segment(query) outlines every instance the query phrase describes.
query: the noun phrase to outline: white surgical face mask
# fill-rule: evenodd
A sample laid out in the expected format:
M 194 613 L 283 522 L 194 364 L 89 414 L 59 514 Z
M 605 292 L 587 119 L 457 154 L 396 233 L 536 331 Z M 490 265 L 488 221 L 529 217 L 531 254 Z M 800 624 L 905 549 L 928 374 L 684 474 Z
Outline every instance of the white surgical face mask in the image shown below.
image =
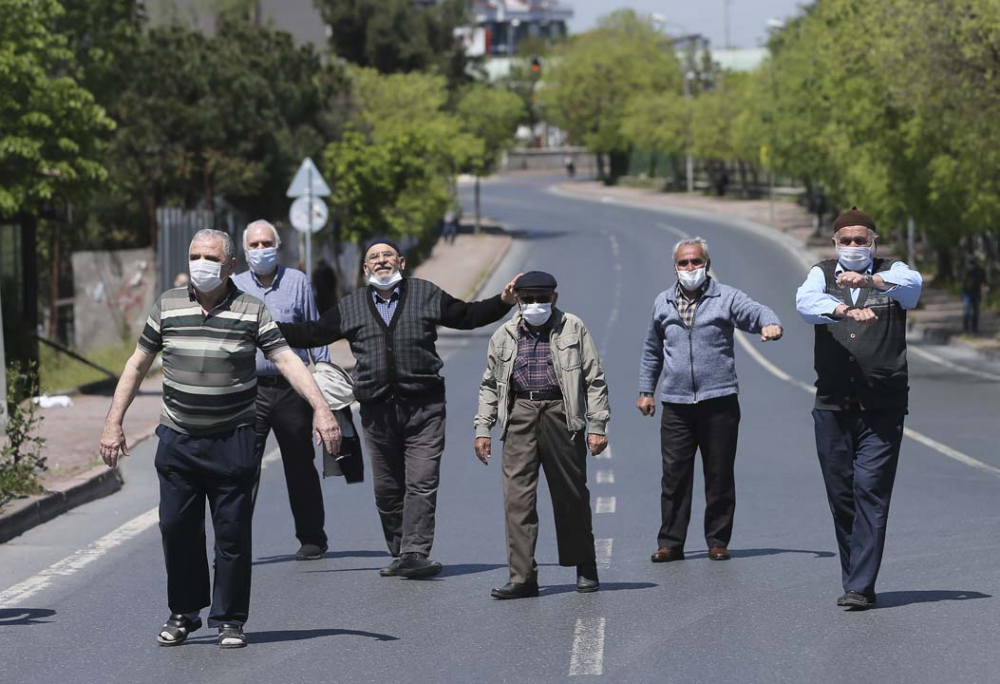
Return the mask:
M 221 274 L 222 263 L 210 261 L 204 258 L 190 261 L 189 266 L 190 280 L 195 289 L 203 293 L 207 293 L 213 291 L 222 285 L 223 281 Z
M 369 275 L 369 283 L 379 289 L 387 289 L 402 281 L 401 271 L 397 270 L 390 275 L 381 278 L 373 273 Z
M 522 305 L 521 311 L 524 319 L 529 325 L 536 326 L 544 325 L 551 317 L 552 307 L 552 303 L 532 303 Z
M 706 267 L 700 268 L 688 271 L 682 270 L 677 271 L 678 278 L 683 288 L 689 291 L 696 290 L 705 282 L 707 276 Z
M 866 269 L 871 259 L 872 246 L 867 246 L 845 247 L 837 246 L 836 250 L 840 263 L 846 268 L 852 271 L 860 271 Z
M 266 275 L 271 273 L 276 269 L 277 263 L 277 248 L 271 247 L 267 248 L 254 249 L 246 251 L 248 264 L 251 270 L 258 275 Z

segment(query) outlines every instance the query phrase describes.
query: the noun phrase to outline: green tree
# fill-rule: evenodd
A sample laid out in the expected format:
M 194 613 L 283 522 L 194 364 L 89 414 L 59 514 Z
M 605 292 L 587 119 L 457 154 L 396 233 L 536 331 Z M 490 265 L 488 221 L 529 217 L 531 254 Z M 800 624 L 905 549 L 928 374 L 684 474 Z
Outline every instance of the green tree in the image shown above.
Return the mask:
M 523 101 L 515 94 L 505 89 L 476 84 L 464 93 L 458 103 L 456 111 L 464 130 L 480 142 L 470 160 L 470 168 L 475 177 L 475 226 L 478 233 L 481 227 L 480 178 L 495 169 L 502 153 L 512 145 L 517 126 L 524 113 Z
M 682 78 L 679 63 L 667 38 L 657 30 L 650 19 L 641 17 L 631 10 L 622 10 L 601 19 L 596 30 L 576 37 L 557 48 L 540 94 L 548 118 L 568 132 L 572 141 L 583 144 L 602 159 L 606 155 L 610 161 L 608 173 L 601 173 L 611 183 L 627 170 L 631 144 L 622 127 L 625 103 L 631 98 L 646 93 L 681 92 Z

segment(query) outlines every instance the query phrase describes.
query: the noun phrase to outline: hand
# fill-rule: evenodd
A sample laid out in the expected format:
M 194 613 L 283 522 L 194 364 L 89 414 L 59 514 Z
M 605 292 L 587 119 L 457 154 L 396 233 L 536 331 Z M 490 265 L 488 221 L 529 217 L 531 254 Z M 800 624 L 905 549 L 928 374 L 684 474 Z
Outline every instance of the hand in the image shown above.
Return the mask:
M 523 273 L 519 273 L 505 286 L 501 294 L 502 301 L 508 305 L 514 305 L 516 302 L 514 291 L 514 286 Z
M 316 444 L 322 443 L 329 453 L 335 456 L 339 454 L 342 441 L 342 433 L 339 425 L 328 408 L 324 410 L 314 411 L 313 422 L 314 433 L 316 437 Z
M 852 271 L 843 271 L 837 278 L 837 282 L 840 287 L 845 287 L 855 289 L 868 287 L 867 281 L 865 275 Z
M 122 426 L 121 424 L 106 422 L 100 441 L 100 453 L 103 460 L 109 468 L 114 468 L 118 463 L 121 454 L 129 457 L 130 454 Z
M 606 435 L 602 435 L 591 433 L 587 435 L 587 441 L 588 447 L 591 453 L 596 456 L 603 452 L 608 447 L 608 440 Z
M 654 397 L 640 396 L 637 400 L 636 405 L 641 414 L 648 417 L 655 415 L 655 410 L 656 410 Z
M 475 452 L 477 457 L 484 465 L 488 466 L 491 455 L 491 437 L 477 437 L 474 444 Z
M 762 328 L 761 339 L 764 342 L 781 339 L 783 335 L 783 328 L 779 325 L 769 325 Z
M 861 309 L 851 309 L 847 311 L 846 318 L 853 320 L 863 325 L 869 325 L 874 323 L 879 319 L 872 309 L 868 308 L 863 308 Z

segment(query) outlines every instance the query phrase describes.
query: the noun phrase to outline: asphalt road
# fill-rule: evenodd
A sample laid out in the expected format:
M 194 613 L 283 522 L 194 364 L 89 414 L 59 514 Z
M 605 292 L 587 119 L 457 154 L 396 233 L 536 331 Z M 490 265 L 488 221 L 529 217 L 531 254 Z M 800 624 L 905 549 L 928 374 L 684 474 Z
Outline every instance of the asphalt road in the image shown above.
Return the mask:
M 447 565 L 441 577 L 425 582 L 379 578 L 377 569 L 386 559 L 369 483 L 348 486 L 338 479 L 324 482 L 331 550 L 320 562 L 297 563 L 289 556 L 296 548 L 280 466 L 265 469 L 255 520 L 254 589 L 247 650 L 220 652 L 210 631 L 197 632 L 182 648 L 157 648 L 154 635 L 166 616 L 164 572 L 155 515 L 154 443 L 141 444 L 126 465 L 127 488 L 114 496 L 81 508 L 0 547 L 0 679 L 4 684 L 66 682 L 546 682 L 583 677 L 615 682 L 996 682 L 1000 666 L 997 562 L 1000 482 L 1000 368 L 985 368 L 948 349 L 924 348 L 945 364 L 911 353 L 911 437 L 904 441 L 876 610 L 851 614 L 833 606 L 841 590 L 833 529 L 815 454 L 811 422 L 812 332 L 794 313 L 794 293 L 806 270 L 787 248 L 758 234 L 707 219 L 559 197 L 547 190 L 552 179 L 514 178 L 485 184 L 484 211 L 515 229 L 519 238 L 485 291 L 494 292 L 518 270 L 545 269 L 560 280 L 560 307 L 581 316 L 601 347 L 612 397 L 611 456 L 589 462 L 603 588 L 598 594 L 576 595 L 573 570 L 555 566 L 554 530 L 543 486 L 539 551 L 541 596 L 534 600 L 495 602 L 488 591 L 506 580 L 500 464 L 484 468 L 472 455 L 472 423 L 489 330 L 442 335 L 450 414 L 434 556 Z M 697 494 L 686 562 L 652 565 L 659 514 L 658 422 L 634 410 L 639 352 L 653 298 L 672 283 L 670 249 L 681 233 L 708 238 L 717 277 L 775 308 L 787 328 L 784 340 L 766 344 L 747 336 L 754 355 L 737 348 L 743 418 L 737 466 L 738 507 L 731 563 L 708 562 L 701 547 L 702 496 Z

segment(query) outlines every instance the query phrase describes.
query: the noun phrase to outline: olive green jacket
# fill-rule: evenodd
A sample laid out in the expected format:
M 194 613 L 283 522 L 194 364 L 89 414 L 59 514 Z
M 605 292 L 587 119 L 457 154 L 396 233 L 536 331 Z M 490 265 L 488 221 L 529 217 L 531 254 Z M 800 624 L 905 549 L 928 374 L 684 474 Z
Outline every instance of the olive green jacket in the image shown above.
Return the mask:
M 553 363 L 563 399 L 568 431 L 575 434 L 586 429 L 588 433 L 604 435 L 610 416 L 608 392 L 603 366 L 592 338 L 581 320 L 575 316 L 553 308 L 550 338 Z M 522 315 L 518 312 L 494 333 L 489 343 L 487 365 L 480 387 L 478 412 L 474 420 L 476 437 L 489 437 L 491 429 L 499 419 L 503 439 L 513 403 L 512 372 L 518 349 L 518 327 Z

